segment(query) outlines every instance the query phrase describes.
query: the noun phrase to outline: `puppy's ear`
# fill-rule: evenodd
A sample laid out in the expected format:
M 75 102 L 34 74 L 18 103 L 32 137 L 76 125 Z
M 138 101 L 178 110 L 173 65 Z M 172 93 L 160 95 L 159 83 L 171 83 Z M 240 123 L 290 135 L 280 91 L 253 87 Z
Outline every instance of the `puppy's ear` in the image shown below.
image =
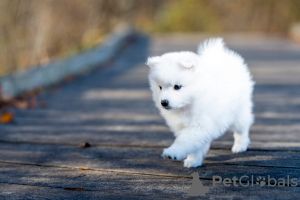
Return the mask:
M 160 61 L 161 60 L 160 56 L 157 56 L 153 57 L 149 57 L 147 60 L 146 65 L 148 65 L 150 67 L 156 66 Z
M 182 61 L 180 62 L 181 66 L 182 66 L 187 69 L 191 69 L 195 67 L 197 64 L 197 63 L 191 60 L 184 60 L 186 61 Z

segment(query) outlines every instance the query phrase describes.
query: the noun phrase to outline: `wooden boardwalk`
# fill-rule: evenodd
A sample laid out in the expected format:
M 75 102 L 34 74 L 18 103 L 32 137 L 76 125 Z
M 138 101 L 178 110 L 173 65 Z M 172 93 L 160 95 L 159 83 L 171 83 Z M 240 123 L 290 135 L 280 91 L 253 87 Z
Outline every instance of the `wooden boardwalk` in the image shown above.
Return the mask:
M 249 65 L 256 82 L 254 96 L 256 121 L 250 132 L 252 143 L 248 151 L 240 154 L 232 154 L 230 150 L 233 143 L 232 133 L 228 133 L 213 143 L 212 147 L 202 167 L 191 169 L 184 168 L 182 162 L 161 159 L 162 150 L 170 145 L 174 139 L 153 104 L 148 86 L 147 74 L 148 68 L 143 64 L 148 55 L 158 55 L 167 51 L 188 50 L 196 50 L 196 46 L 203 38 L 191 35 L 174 35 L 172 36 L 155 36 L 150 40 L 141 36 L 118 57 L 110 66 L 79 78 L 75 81 L 64 85 L 58 89 L 54 89 L 42 94 L 39 98 L 47 103 L 48 107 L 22 111 L 14 109 L 15 117 L 14 123 L 0 126 L 0 199 L 181 199 L 185 198 L 222 199 L 300 199 L 300 55 L 300 47 L 284 39 L 259 36 L 236 36 L 224 37 L 229 46 L 244 56 Z M 187 192 L 192 183 L 191 173 L 198 172 L 203 185 L 211 188 L 205 196 L 188 197 Z M 225 178 L 248 176 L 235 186 L 231 184 L 227 187 L 222 183 L 213 184 L 213 176 Z M 76 146 L 84 141 L 90 143 L 91 147 L 82 149 Z M 265 179 L 266 185 L 256 180 L 260 176 Z M 291 178 L 296 178 L 296 187 L 291 186 Z M 247 180 L 251 181 L 249 186 L 241 186 L 247 184 Z M 279 180 L 282 184 L 278 185 Z

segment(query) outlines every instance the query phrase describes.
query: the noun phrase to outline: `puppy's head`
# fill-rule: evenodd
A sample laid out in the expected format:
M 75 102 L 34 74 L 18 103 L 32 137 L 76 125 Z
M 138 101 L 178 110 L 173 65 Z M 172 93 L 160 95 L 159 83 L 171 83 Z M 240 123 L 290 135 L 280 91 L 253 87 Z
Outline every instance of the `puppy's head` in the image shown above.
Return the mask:
M 153 93 L 153 98 L 155 102 L 157 107 L 169 110 L 183 108 L 191 104 L 193 100 L 194 88 L 195 88 L 193 83 L 197 78 L 196 74 L 197 70 L 198 60 L 198 55 L 194 53 L 190 52 L 178 52 L 174 53 L 168 53 L 161 56 L 149 57 L 146 64 L 150 67 L 149 77 L 150 87 Z

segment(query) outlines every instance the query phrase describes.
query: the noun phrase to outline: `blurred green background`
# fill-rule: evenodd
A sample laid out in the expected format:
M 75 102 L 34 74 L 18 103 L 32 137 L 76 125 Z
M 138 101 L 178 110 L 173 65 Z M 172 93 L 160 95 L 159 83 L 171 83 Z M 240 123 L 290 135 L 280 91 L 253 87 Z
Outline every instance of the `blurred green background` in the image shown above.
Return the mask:
M 243 33 L 262 33 L 289 36 L 291 27 L 300 20 L 300 0 L 295 0 L 0 0 L 0 77 L 12 72 L 43 64 L 60 57 L 66 57 L 100 44 L 117 24 L 133 24 L 137 29 L 150 34 L 155 33 L 190 32 L 202 34 L 207 33 L 219 34 L 236 32 Z

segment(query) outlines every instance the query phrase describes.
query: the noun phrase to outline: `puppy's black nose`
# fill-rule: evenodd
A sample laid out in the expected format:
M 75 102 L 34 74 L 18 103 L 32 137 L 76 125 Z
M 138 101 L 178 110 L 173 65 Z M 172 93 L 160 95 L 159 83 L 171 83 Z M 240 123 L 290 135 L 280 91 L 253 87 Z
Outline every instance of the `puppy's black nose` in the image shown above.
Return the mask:
M 163 107 L 168 107 L 169 103 L 168 100 L 163 100 L 162 99 L 161 104 Z

